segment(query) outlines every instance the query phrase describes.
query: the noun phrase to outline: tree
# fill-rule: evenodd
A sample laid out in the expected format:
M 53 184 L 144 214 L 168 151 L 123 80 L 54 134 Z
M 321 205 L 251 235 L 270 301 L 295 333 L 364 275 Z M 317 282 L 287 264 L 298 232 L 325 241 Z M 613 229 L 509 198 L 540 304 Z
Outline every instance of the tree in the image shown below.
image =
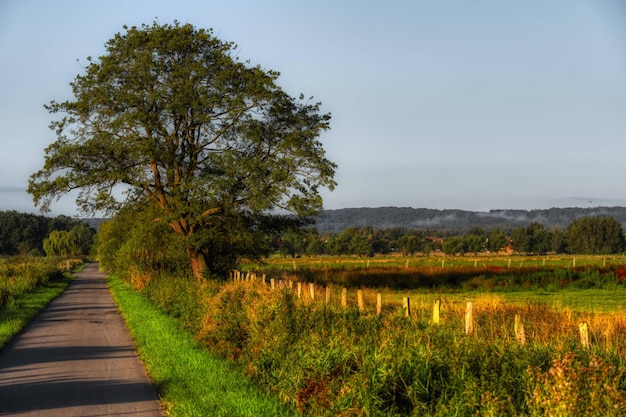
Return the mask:
M 303 218 L 316 214 L 322 205 L 319 188 L 333 189 L 336 165 L 327 159 L 318 136 L 329 128 L 330 115 L 320 113 L 320 104 L 291 97 L 276 84 L 279 73 L 251 66 L 233 57 L 234 44 L 216 39 L 211 31 L 173 23 L 127 28 L 108 41 L 106 54 L 97 60 L 88 58 L 84 74 L 77 76 L 71 85 L 75 99 L 63 102 L 53 101 L 46 107 L 50 113 L 61 117 L 50 124 L 58 139 L 46 149 L 44 167 L 30 177 L 29 190 L 36 204 L 46 211 L 54 199 L 71 190 L 80 190 L 77 201 L 81 211 L 115 213 L 125 204 L 153 204 L 158 214 L 154 220 L 165 222 L 183 242 L 194 276 L 201 277 L 224 259 L 213 257 L 217 242 L 232 243 L 228 235 L 232 229 L 257 231 L 264 226 L 280 227 L 279 217 L 268 218 L 267 213 L 279 208 Z M 126 198 L 118 202 L 119 190 Z
M 459 237 L 454 237 L 444 240 L 442 247 L 443 252 L 447 255 L 451 255 L 464 254 L 466 251 L 466 247 L 465 247 L 463 238 Z
M 588 254 L 608 254 L 622 252 L 624 249 L 624 236 L 621 224 L 612 217 L 603 218 L 601 217 L 585 217 L 574 221 L 570 224 L 567 230 L 567 249 L 569 253 Z
M 400 237 L 397 241 L 397 245 L 400 250 L 404 256 L 412 256 L 416 253 L 422 250 L 425 243 L 425 238 L 422 232 L 414 231 L 409 231 L 404 235 Z
M 86 255 L 90 252 L 93 241 L 93 237 L 94 231 L 89 228 L 85 223 L 79 223 L 69 231 L 59 230 L 53 230 L 50 234 L 48 238 L 44 239 L 43 244 L 43 248 L 47 256 L 63 256 L 65 257 Z
M 463 238 L 463 245 L 466 252 L 471 252 L 475 254 L 480 252 L 484 252 L 486 249 L 487 237 L 486 239 L 485 233 L 482 229 L 477 227 L 473 227 Z
M 512 231 L 511 236 L 511 242 L 514 249 L 519 253 L 527 253 L 531 252 L 532 248 L 532 243 L 531 238 L 526 227 L 524 226 L 519 226 Z
M 490 231 L 487 235 L 487 249 L 491 252 L 497 253 L 503 249 L 508 243 L 508 239 L 504 231 L 499 228 L 497 228 Z

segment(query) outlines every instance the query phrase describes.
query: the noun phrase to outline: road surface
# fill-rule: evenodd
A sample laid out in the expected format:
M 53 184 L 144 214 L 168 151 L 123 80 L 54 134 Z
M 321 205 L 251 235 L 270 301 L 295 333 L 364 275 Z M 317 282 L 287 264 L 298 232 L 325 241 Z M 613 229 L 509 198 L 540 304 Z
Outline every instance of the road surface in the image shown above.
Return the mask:
M 61 296 L 56 299 L 17 337 L 0 353 L 0 416 L 12 415 L 45 417 L 102 416 L 163 417 L 156 394 L 135 351 L 133 343 L 107 287 L 104 273 L 99 272 L 97 264 L 90 264 L 82 271 Z

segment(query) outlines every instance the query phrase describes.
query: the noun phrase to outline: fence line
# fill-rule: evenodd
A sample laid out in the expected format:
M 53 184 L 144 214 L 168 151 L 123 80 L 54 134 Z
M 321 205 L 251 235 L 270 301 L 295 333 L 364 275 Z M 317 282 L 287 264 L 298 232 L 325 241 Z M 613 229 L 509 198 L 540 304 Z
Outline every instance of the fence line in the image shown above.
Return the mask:
M 466 336 L 476 336 L 476 330 L 474 316 L 474 302 L 466 299 L 465 306 L 465 312 L 463 316 L 463 326 Z M 515 339 L 520 345 L 526 345 L 527 337 L 522 316 L 515 313 L 513 330 Z M 264 273 L 259 281 L 273 290 L 286 288 L 293 292 L 294 280 L 277 280 L 273 278 L 268 279 Z M 581 346 L 588 349 L 591 345 L 589 334 L 589 327 L 587 322 L 580 322 L 577 327 Z M 258 279 L 257 275 L 248 271 L 245 275 L 237 270 L 232 270 L 230 277 L 233 282 L 253 282 Z M 441 323 L 441 299 L 434 299 L 431 322 L 436 325 Z M 358 311 L 362 314 L 367 313 L 364 291 L 359 288 L 356 293 Z M 411 309 L 411 299 L 405 296 L 402 300 L 402 310 L 405 317 L 413 317 Z M 383 311 L 383 300 L 382 293 L 378 292 L 376 296 L 376 305 L 375 309 L 376 315 L 381 315 Z M 344 286 L 341 290 L 341 299 L 340 304 L 343 309 L 348 309 L 348 290 Z M 309 291 L 309 302 L 322 301 L 316 298 L 316 287 L 314 283 L 308 283 Z M 324 286 L 325 295 L 324 302 L 327 306 L 331 305 L 332 297 L 332 290 L 330 286 Z M 296 295 L 298 299 L 303 300 L 303 283 L 298 281 L 296 285 Z M 543 326 L 552 326 L 556 328 L 562 328 L 568 326 L 545 323 L 539 323 L 531 321 L 525 322 Z

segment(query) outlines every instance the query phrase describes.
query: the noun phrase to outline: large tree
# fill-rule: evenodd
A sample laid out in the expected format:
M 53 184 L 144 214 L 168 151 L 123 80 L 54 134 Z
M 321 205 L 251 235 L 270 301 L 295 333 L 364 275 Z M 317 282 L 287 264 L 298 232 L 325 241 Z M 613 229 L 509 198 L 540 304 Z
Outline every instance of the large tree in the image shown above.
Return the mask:
M 46 150 L 44 168 L 30 176 L 29 189 L 36 204 L 46 211 L 52 201 L 71 190 L 79 190 L 77 202 L 83 212 L 107 211 L 114 214 L 122 205 L 150 202 L 159 209 L 159 221 L 165 221 L 184 242 L 195 276 L 202 277 L 207 268 L 207 243 L 218 230 L 223 231 L 241 215 L 244 224 L 254 224 L 249 218 L 280 209 L 305 217 L 313 215 L 322 207 L 320 188 L 333 188 L 336 165 L 327 159 L 318 136 L 329 127 L 330 115 L 320 113 L 320 104 L 292 97 L 276 85 L 279 73 L 241 62 L 234 57 L 235 45 L 215 38 L 212 31 L 175 23 L 162 25 L 157 23 L 124 29 L 106 43 L 106 54 L 95 60 L 88 57 L 84 73 L 70 83 L 75 99 L 62 102 L 53 101 L 46 107 L 52 114 L 59 115 L 50 125 L 58 137 Z M 120 189 L 125 198 L 119 201 Z

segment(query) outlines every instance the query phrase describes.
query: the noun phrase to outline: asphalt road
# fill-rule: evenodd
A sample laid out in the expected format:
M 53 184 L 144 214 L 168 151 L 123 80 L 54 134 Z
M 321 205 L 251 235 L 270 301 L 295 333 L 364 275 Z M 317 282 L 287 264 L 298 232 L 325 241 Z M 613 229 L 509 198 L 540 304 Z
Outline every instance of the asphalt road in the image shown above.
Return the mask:
M 99 272 L 97 264 L 91 264 L 77 275 L 77 279 L 54 301 L 18 336 L 0 354 L 0 416 L 16 415 L 45 417 L 102 416 L 163 417 L 156 394 L 135 351 L 133 343 L 107 287 L 104 273 Z

